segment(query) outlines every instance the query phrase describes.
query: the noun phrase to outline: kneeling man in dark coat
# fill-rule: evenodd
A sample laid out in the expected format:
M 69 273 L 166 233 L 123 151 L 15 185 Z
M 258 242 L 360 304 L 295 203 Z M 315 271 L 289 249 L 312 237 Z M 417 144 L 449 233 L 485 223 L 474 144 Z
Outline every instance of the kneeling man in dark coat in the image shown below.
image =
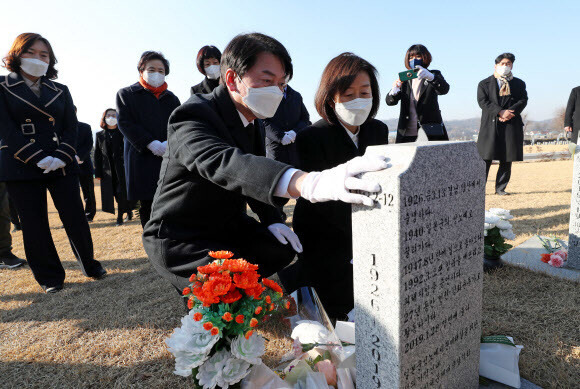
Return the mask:
M 486 163 L 486 173 L 488 175 L 492 160 L 499 160 L 499 168 L 497 173 L 495 189 L 498 195 L 508 195 L 505 191 L 511 175 L 511 165 L 513 161 L 523 161 L 523 142 L 524 138 L 523 125 L 521 114 L 527 104 L 528 99 L 525 83 L 520 79 L 513 77 L 512 70 L 515 57 L 512 53 L 503 53 L 495 59 L 495 70 L 493 75 L 481 81 L 478 86 L 477 99 L 482 111 L 481 124 L 477 144 L 480 155 Z
M 143 237 L 144 246 L 151 262 L 158 272 L 180 290 L 189 284 L 188 279 L 197 268 L 212 261 L 207 252 L 214 250 L 228 250 L 260 266 L 260 275 L 267 277 L 285 268 L 302 249 L 299 239 L 283 222 L 276 208 L 284 204 L 288 198 L 301 196 L 313 202 L 336 200 L 371 205 L 373 201 L 368 197 L 350 190 L 373 192 L 380 190 L 380 185 L 354 177 L 362 172 L 379 170 L 388 167 L 385 157 L 359 157 L 335 168 L 319 172 L 305 173 L 286 164 L 265 157 L 264 135 L 257 120 L 274 116 L 282 97 L 285 84 L 292 76 L 292 61 L 286 49 L 277 40 L 262 34 L 255 33 L 236 36 L 229 44 L 222 55 L 221 68 L 222 84 L 209 95 L 195 95 L 174 111 L 169 120 L 167 151 L 164 156 L 150 220 L 145 227 Z M 289 275 L 279 274 L 283 284 L 291 290 L 299 282 Z M 246 214 L 247 204 L 258 215 L 260 222 Z

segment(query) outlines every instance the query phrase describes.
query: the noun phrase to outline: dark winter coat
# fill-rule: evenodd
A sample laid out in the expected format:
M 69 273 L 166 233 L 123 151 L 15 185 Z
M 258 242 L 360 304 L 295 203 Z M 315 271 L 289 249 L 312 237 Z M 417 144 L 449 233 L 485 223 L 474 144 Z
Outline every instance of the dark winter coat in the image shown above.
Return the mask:
M 103 212 L 115 214 L 114 198 L 117 197 L 121 214 L 127 206 L 126 184 L 124 162 L 124 138 L 121 132 L 117 129 L 107 129 L 101 131 L 96 134 L 95 161 L 95 177 L 100 178 L 102 208 Z

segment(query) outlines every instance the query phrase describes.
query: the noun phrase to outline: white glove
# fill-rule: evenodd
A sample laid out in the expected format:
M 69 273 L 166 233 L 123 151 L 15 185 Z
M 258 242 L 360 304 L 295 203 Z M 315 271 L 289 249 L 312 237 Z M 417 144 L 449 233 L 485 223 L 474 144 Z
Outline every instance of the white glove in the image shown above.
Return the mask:
M 54 158 L 50 156 L 47 156 L 38 162 L 37 165 L 40 169 L 46 169 L 49 167 L 51 163 Z
M 296 139 L 297 134 L 296 133 L 295 131 L 291 130 L 289 131 L 287 131 L 286 134 L 290 136 L 292 140 L 292 143 L 294 143 Z
M 147 147 L 153 154 L 157 156 L 162 157 L 165 152 L 166 147 L 166 143 L 164 141 L 163 143 L 158 141 L 159 140 L 155 140 L 153 141 L 147 145 Z
M 385 156 L 370 155 L 366 155 L 355 158 L 343 164 L 321 172 L 312 172 L 307 175 L 302 183 L 301 196 L 312 203 L 335 200 L 339 200 L 347 203 L 362 204 L 369 206 L 373 206 L 373 200 L 369 197 L 362 194 L 348 192 L 351 190 L 355 190 L 367 192 L 380 192 L 380 185 L 376 182 L 356 178 L 355 176 L 361 173 L 382 170 L 391 166 L 387 163 L 390 159 Z
M 75 159 L 76 158 L 78 164 L 80 164 L 78 165 L 83 164 L 84 161 L 81 161 L 79 157 L 77 156 L 79 155 L 75 155 Z
M 45 169 L 44 174 L 54 171 L 60 168 L 62 168 L 66 166 L 66 165 L 67 164 L 58 158 L 54 157 L 49 167 Z
M 392 88 L 389 93 L 389 95 L 395 96 L 396 95 L 401 91 L 402 82 L 398 79 L 394 81 Z
M 434 74 L 429 71 L 421 66 L 416 66 L 419 70 L 417 74 L 417 76 L 419 80 L 426 79 L 431 82 L 434 78 Z
M 286 132 L 284 136 L 281 141 L 282 145 L 288 145 L 293 142 L 292 137 Z
M 280 223 L 275 223 L 268 226 L 268 229 L 280 243 L 285 244 L 290 243 L 292 247 L 297 253 L 301 253 L 303 250 L 302 246 L 298 237 L 291 229 L 284 224 Z

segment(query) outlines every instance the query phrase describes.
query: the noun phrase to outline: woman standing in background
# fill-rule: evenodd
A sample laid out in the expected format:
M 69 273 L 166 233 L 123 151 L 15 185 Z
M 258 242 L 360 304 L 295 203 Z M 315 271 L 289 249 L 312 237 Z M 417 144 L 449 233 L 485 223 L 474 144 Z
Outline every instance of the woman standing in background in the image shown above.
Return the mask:
M 191 87 L 191 94 L 206 94 L 210 93 L 219 85 L 220 77 L 220 69 L 221 53 L 217 47 L 208 45 L 201 48 L 197 54 L 196 65 L 199 72 L 205 76 L 204 80 L 200 83 Z
M 117 113 L 114 108 L 109 108 L 103 113 L 100 126 L 103 129 L 96 134 L 96 145 L 94 157 L 95 161 L 95 177 L 101 181 L 101 194 L 102 208 L 103 212 L 115 214 L 114 199 L 117 201 L 117 226 L 123 225 L 123 215 L 127 212 L 127 219 L 132 220 L 132 211 L 127 201 L 125 175 L 124 168 L 124 139 L 117 126 Z
M 180 105 L 180 101 L 168 88 L 165 78 L 170 72 L 169 62 L 160 52 L 148 51 L 142 54 L 137 67 L 139 74 L 138 82 L 122 89 L 117 94 L 118 128 L 125 137 L 124 146 L 124 158 L 127 189 L 127 199 L 134 202 L 140 201 L 139 213 L 143 228 L 150 217 L 152 202 L 157 186 L 162 159 L 167 147 L 167 126 L 169 117 L 175 108 Z

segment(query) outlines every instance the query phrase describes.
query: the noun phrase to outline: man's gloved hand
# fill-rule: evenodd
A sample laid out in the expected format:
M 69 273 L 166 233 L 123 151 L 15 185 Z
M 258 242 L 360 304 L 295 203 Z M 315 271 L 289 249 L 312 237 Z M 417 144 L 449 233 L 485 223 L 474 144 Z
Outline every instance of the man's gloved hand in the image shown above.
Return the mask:
M 312 203 L 335 200 L 339 200 L 347 203 L 362 204 L 369 206 L 373 206 L 373 201 L 370 197 L 360 194 L 348 192 L 351 190 L 358 190 L 366 192 L 380 192 L 380 185 L 372 181 L 356 178 L 355 176 L 361 173 L 382 170 L 391 166 L 387 163 L 390 159 L 385 156 L 370 155 L 366 154 L 364 156 L 355 158 L 343 164 L 321 172 L 311 172 L 305 178 L 301 190 L 301 196 Z
M 417 67 L 419 70 L 417 74 L 417 76 L 419 80 L 426 79 L 431 82 L 434 78 L 434 74 L 429 71 L 421 66 L 417 66 Z
M 290 243 L 292 247 L 297 253 L 301 253 L 303 250 L 302 246 L 298 237 L 291 229 L 284 224 L 280 223 L 275 223 L 268 226 L 268 229 L 280 243 L 285 244 Z
M 47 156 L 38 162 L 37 165 L 40 169 L 47 169 L 50 165 L 52 161 L 54 158 L 51 156 Z
M 58 158 L 54 157 L 49 167 L 45 169 L 44 174 L 54 171 L 60 168 L 62 168 L 66 166 L 66 163 Z
M 161 142 L 157 140 L 153 141 L 147 145 L 147 147 L 153 154 L 157 156 L 162 157 L 165 152 L 166 146 L 166 142 Z
M 290 135 L 286 132 L 281 141 L 282 145 L 288 145 L 293 142 L 293 141 Z

